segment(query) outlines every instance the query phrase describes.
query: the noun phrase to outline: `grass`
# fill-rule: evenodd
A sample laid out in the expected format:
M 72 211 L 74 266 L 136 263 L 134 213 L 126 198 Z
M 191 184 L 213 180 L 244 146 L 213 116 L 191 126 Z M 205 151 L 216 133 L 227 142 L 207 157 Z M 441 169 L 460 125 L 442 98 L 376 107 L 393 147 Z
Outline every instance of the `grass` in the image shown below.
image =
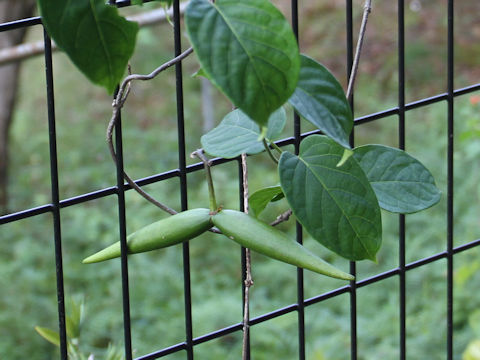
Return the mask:
M 55 358 L 57 350 L 34 332 L 34 325 L 56 327 L 57 317 L 52 225 L 52 216 L 46 214 L 2 226 L 0 249 L 0 359 L 15 359 L 28 355 L 33 360 Z M 80 264 L 84 257 L 117 240 L 117 207 L 115 197 L 108 197 L 61 210 L 66 297 L 85 297 L 87 311 L 80 346 L 101 358 L 109 343 L 122 344 L 123 330 L 120 264 L 118 260 L 90 266 Z M 57 128 L 61 199 L 68 198 L 115 184 L 115 170 L 104 141 L 111 100 L 102 90 L 91 86 L 73 67 L 62 53 L 54 56 Z M 133 346 L 138 356 L 184 340 L 184 321 L 182 255 L 180 246 L 152 253 L 133 256 L 129 259 Z M 153 82 L 136 84 L 126 106 L 123 119 L 126 168 L 136 179 L 178 167 L 174 76 L 171 69 Z M 26 61 L 22 71 L 22 84 L 12 133 L 11 206 L 18 211 L 50 202 L 48 138 L 42 59 Z M 206 234 L 190 243 L 194 337 L 241 321 L 240 250 L 238 246 L 218 236 Z M 444 251 L 446 242 L 446 103 L 439 104 L 407 112 L 407 149 L 431 169 L 444 195 L 439 205 L 425 212 L 407 216 L 407 262 Z M 408 358 L 441 359 L 445 357 L 445 260 L 407 273 L 407 336 Z M 478 238 L 480 193 L 475 175 L 479 173 L 478 115 L 480 108 L 468 95 L 455 100 L 455 246 Z M 385 30 L 395 10 L 379 4 L 380 17 L 373 16 L 356 91 L 356 114 L 361 115 L 389 108 L 396 105 L 396 60 L 394 34 Z M 359 359 L 392 359 L 398 357 L 398 279 L 394 278 L 358 290 L 358 329 Z M 306 308 L 307 359 L 341 360 L 349 357 L 349 297 L 343 296 Z M 335 46 L 343 36 L 343 2 L 333 1 L 327 5 L 317 2 L 302 4 L 301 49 L 324 61 L 344 81 L 343 47 Z M 253 254 L 252 317 L 296 302 L 296 272 L 293 267 Z M 480 282 L 478 249 L 456 256 L 455 261 L 455 359 L 459 359 L 467 344 L 477 336 L 468 321 L 480 307 L 480 296 L 471 290 Z M 254 359 L 294 359 L 297 352 L 297 319 L 294 313 L 252 327 L 252 354 Z M 409 45 L 409 100 L 443 91 L 436 65 L 427 76 L 418 79 L 416 64 L 428 64 L 439 50 L 429 51 L 430 47 L 442 46 L 428 36 L 441 30 L 441 23 Z M 172 56 L 171 28 L 164 26 L 141 30 L 137 53 L 132 61 L 133 71 L 145 73 Z M 188 151 L 197 149 L 202 131 L 200 83 L 189 76 L 199 67 L 192 56 L 184 64 L 185 117 Z M 398 216 L 383 212 L 384 242 L 377 264 L 362 262 L 357 265 L 360 279 L 398 266 Z M 355 128 L 356 144 L 379 143 L 397 146 L 397 118 L 391 117 Z M 219 201 L 226 207 L 238 208 L 237 164 L 233 163 L 213 168 L 213 174 Z M 241 333 L 236 333 L 194 348 L 197 359 L 238 359 L 241 348 Z M 129 190 L 127 194 L 127 224 L 129 233 L 166 215 Z M 277 175 L 265 154 L 249 159 L 251 191 L 277 183 Z M 148 191 L 176 209 L 181 209 L 177 178 L 145 187 Z M 190 207 L 208 205 L 203 172 L 188 175 L 188 201 Z M 336 288 L 344 283 L 305 272 L 305 296 L 310 297 Z M 348 270 L 348 263 L 334 255 L 306 236 L 304 244 L 344 270 Z M 425 14 L 408 11 L 408 23 L 412 29 L 431 29 Z M 231 107 L 225 99 L 215 96 L 215 117 L 219 120 Z M 473 70 L 467 59 L 460 61 L 459 82 L 467 81 Z M 286 207 L 284 201 L 269 206 L 263 218 L 272 219 Z M 294 236 L 291 221 L 281 228 Z M 165 358 L 183 360 L 185 353 L 179 353 Z M 325 21 L 318 21 L 315 14 L 324 14 Z M 424 12 L 434 6 L 426 1 Z M 378 81 L 371 81 L 378 70 Z M 284 135 L 291 134 L 291 123 Z

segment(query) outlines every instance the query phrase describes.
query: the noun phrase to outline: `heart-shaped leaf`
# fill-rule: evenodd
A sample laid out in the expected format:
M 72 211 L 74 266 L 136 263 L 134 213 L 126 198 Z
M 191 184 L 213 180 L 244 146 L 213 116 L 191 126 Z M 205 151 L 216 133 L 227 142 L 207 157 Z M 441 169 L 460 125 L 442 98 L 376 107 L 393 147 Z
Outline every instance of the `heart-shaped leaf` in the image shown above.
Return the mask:
M 239 109 L 236 109 L 228 114 L 217 127 L 201 137 L 201 145 L 208 154 L 225 158 L 234 158 L 243 153 L 252 154 L 256 154 L 264 151 L 264 145 L 259 139 L 261 133 L 258 125 Z M 284 109 L 280 108 L 271 115 L 268 122 L 268 128 L 266 136 L 266 140 L 271 141 L 279 137 L 286 123 L 286 114 Z
M 363 169 L 375 192 L 380 205 L 383 209 L 397 213 L 413 213 L 430 207 L 437 203 L 440 199 L 440 192 L 436 186 L 433 176 L 425 166 L 407 153 L 401 150 L 381 145 L 366 145 L 354 149 L 354 157 Z
M 290 103 L 302 117 L 306 119 L 331 138 L 344 147 L 349 148 L 349 136 L 353 127 L 353 116 L 348 102 L 341 85 L 336 79 L 324 66 L 312 59 L 302 54 L 301 57 L 301 64 L 300 75 L 296 90 L 289 100 Z
M 279 10 L 268 0 L 218 0 L 214 2 L 206 0 L 191 0 L 185 14 L 186 27 L 193 47 L 205 74 L 235 105 L 261 126 L 265 126 L 271 113 L 283 105 L 294 92 L 298 79 L 300 60 L 296 39 L 288 22 Z
M 308 137 L 301 143 L 299 157 L 286 151 L 282 154 L 279 164 L 280 181 L 284 193 L 296 217 L 312 237 L 331 250 L 348 259 L 353 260 L 369 259 L 374 260 L 381 243 L 381 219 L 380 208 L 374 192 L 363 170 L 351 156 L 341 167 L 337 167 L 345 149 L 326 136 L 314 135 Z
M 268 204 L 273 201 L 277 201 L 283 198 L 284 196 L 281 186 L 270 186 L 272 187 L 267 187 L 259 190 L 253 193 L 249 198 L 249 207 L 252 213 L 257 217 L 258 217 Z
M 138 24 L 128 21 L 118 14 L 118 10 L 114 7 L 106 4 L 104 0 L 77 0 L 73 1 L 57 0 L 38 0 L 39 9 L 42 17 L 42 21 L 47 31 L 61 49 L 65 51 L 74 64 L 93 82 L 105 87 L 112 93 L 124 74 L 128 61 L 133 54 L 138 30 Z

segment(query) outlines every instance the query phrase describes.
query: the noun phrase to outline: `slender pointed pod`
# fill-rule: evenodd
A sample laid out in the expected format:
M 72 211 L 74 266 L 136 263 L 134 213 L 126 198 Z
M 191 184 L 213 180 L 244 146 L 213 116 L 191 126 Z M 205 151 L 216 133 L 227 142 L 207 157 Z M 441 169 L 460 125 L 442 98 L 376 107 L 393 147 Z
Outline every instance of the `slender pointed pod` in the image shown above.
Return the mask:
M 212 222 L 217 227 L 230 239 L 240 244 L 245 247 L 280 261 L 313 271 L 327 276 L 345 280 L 354 280 L 353 276 L 338 269 L 329 264 L 298 243 L 289 238 L 282 232 L 260 221 L 253 217 L 241 212 L 233 210 L 223 210 L 212 216 Z
M 128 236 L 127 240 L 128 252 L 131 254 L 149 251 L 170 246 L 189 240 L 199 235 L 208 230 L 213 226 L 209 209 L 200 208 L 185 211 L 153 223 L 139 230 Z M 108 260 L 113 258 L 120 257 L 120 241 L 84 259 L 82 263 L 93 263 Z

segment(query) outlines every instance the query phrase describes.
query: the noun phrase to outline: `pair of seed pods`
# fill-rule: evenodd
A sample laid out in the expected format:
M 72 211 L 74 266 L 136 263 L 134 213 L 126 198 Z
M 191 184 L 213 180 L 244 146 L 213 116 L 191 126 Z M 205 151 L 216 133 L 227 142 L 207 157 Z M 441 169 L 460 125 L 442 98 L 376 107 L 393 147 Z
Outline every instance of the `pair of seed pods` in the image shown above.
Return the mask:
M 178 244 L 196 237 L 215 226 L 228 238 L 247 248 L 280 261 L 332 277 L 345 280 L 354 280 L 353 276 L 337 269 L 320 258 L 298 243 L 289 238 L 282 232 L 245 213 L 233 210 L 221 209 L 216 213 L 204 208 L 198 208 L 179 213 L 151 224 L 135 232 L 127 237 L 128 254 L 145 252 Z M 95 263 L 115 258 L 120 256 L 120 241 L 84 259 L 82 263 Z

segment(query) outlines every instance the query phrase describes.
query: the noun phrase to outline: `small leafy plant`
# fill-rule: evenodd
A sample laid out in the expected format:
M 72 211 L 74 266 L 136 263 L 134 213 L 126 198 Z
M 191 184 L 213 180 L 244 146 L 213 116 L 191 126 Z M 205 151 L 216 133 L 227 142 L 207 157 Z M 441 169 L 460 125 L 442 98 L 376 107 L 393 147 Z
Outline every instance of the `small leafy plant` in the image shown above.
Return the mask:
M 94 360 L 95 358 L 93 354 L 86 355 L 85 353 L 81 351 L 80 344 L 80 335 L 83 321 L 84 321 L 85 308 L 83 300 L 78 302 L 72 299 L 70 300 L 70 315 L 66 315 L 67 343 L 68 356 L 70 360 Z M 35 329 L 39 335 L 43 337 L 44 339 L 57 347 L 60 347 L 60 336 L 57 331 L 44 327 L 36 326 Z M 109 344 L 104 360 L 125 360 L 121 349 Z
M 138 26 L 119 15 L 116 8 L 105 4 L 103 0 L 77 0 L 71 3 L 60 0 L 37 0 L 46 30 L 77 66 L 91 81 L 105 87 L 110 94 L 120 84 L 113 106 L 113 113 L 107 133 L 112 157 L 116 159 L 111 137 L 119 111 L 123 106 L 133 80 L 149 80 L 191 54 L 196 53 L 200 68 L 196 75 L 205 77 L 231 101 L 235 109 L 224 117 L 218 126 L 201 138 L 203 149 L 195 154 L 203 159 L 203 154 L 233 159 L 243 154 L 253 155 L 265 151 L 277 165 L 279 183 L 255 192 L 248 200 L 252 215 L 217 206 L 208 160 L 204 159 L 210 198 L 210 209 L 194 209 L 178 213 L 159 203 L 161 208 L 175 215 L 139 230 L 128 237 L 127 242 L 129 254 L 148 251 L 187 241 L 206 231 L 221 232 L 228 239 L 278 260 L 336 278 L 353 281 L 353 276 L 336 269 L 278 230 L 257 219 L 269 202 L 285 198 L 290 208 L 285 214 L 293 214 L 313 239 L 344 258 L 354 261 L 366 259 L 375 261 L 382 239 L 381 209 L 396 213 L 413 213 L 431 207 L 439 201 L 440 193 L 429 170 L 417 160 L 402 150 L 380 145 L 368 145 L 352 148 L 349 139 L 354 123 L 353 115 L 347 98 L 339 82 L 321 63 L 299 52 L 298 44 L 290 25 L 281 12 L 268 0 L 191 0 L 185 12 L 185 24 L 192 47 L 171 61 L 161 66 L 149 75 L 131 75 L 121 80 L 134 49 Z M 284 151 L 274 142 L 279 138 L 286 123 L 285 106 L 291 106 L 301 117 L 315 126 L 321 134 L 310 135 L 301 142 L 298 153 Z M 120 257 L 120 242 L 84 259 L 85 264 Z M 139 192 L 144 193 L 125 173 L 126 180 Z

